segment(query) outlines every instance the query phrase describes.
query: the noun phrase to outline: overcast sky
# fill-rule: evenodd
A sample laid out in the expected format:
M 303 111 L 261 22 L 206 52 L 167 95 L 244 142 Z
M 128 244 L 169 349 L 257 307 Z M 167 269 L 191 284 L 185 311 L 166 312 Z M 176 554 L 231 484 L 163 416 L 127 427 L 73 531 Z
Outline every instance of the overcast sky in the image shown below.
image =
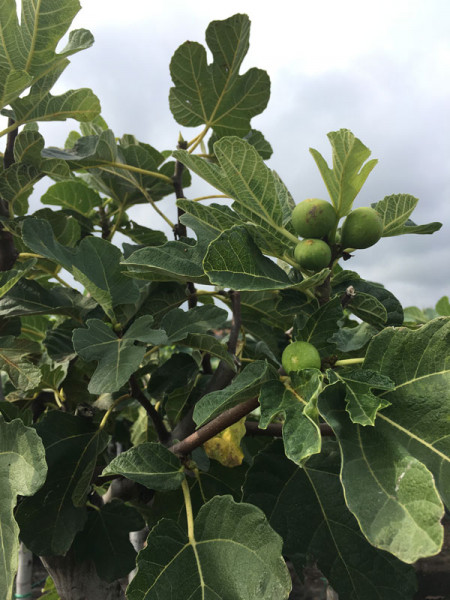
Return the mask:
M 375 3 L 358 0 L 277 1 L 229 0 L 225 2 L 193 1 L 150 2 L 146 0 L 81 0 L 83 7 L 72 26 L 90 28 L 96 40 L 94 47 L 75 56 L 56 86 L 55 93 L 78 87 L 91 87 L 101 100 L 103 116 L 118 137 L 128 132 L 160 149 L 174 149 L 180 129 L 188 140 L 198 131 L 180 127 L 172 118 L 167 101 L 170 85 L 169 60 L 178 46 L 188 39 L 205 44 L 204 33 L 209 21 L 226 18 L 237 12 L 248 13 L 252 23 L 249 51 L 241 72 L 253 66 L 267 70 L 272 81 L 270 102 L 266 111 L 251 122 L 271 143 L 275 152 L 268 165 L 277 170 L 297 202 L 309 197 L 329 197 L 308 148 L 316 148 L 328 159 L 332 158 L 326 133 L 347 127 L 372 150 L 372 157 L 380 159 L 354 206 L 367 205 L 393 193 L 410 193 L 421 200 L 412 218 L 419 224 L 431 221 L 444 222 L 442 230 L 430 236 L 406 236 L 384 239 L 373 249 L 361 251 L 346 265 L 367 279 L 381 282 L 396 295 L 404 305 L 433 306 L 441 296 L 450 294 L 450 118 L 450 2 L 446 0 L 379 0 Z M 67 132 L 77 127 L 75 122 L 41 127 L 48 145 L 63 145 Z M 148 206 L 132 214 L 143 224 L 156 228 L 163 228 Z M 198 182 L 185 195 L 202 195 L 210 190 Z M 165 201 L 172 218 L 175 210 Z

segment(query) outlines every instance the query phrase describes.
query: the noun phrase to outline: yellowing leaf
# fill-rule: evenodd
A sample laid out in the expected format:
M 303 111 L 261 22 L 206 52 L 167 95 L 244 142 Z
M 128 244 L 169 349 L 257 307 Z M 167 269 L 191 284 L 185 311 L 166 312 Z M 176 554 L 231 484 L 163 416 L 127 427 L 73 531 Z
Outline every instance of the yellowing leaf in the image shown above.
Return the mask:
M 244 455 L 240 446 L 240 442 L 245 433 L 245 417 L 238 422 L 224 430 L 219 434 L 206 442 L 203 447 L 208 456 L 216 460 L 226 467 L 232 467 L 241 465 Z

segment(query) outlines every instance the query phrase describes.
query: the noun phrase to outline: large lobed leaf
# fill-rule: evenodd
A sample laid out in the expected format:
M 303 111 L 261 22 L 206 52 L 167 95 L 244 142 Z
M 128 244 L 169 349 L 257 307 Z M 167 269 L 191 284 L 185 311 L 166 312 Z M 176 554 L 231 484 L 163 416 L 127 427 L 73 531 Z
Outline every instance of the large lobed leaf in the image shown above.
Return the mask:
M 47 471 L 44 448 L 41 440 L 33 429 L 25 426 L 19 418 L 7 423 L 0 413 L 0 558 L 0 597 L 8 600 L 12 594 L 14 577 L 17 569 L 19 546 L 19 529 L 13 515 L 18 496 L 30 496 L 36 493 L 44 483 Z
M 249 504 L 237 503 L 229 496 L 216 496 L 201 508 L 195 520 L 193 536 L 188 537 L 185 532 L 175 521 L 163 519 L 153 528 L 147 540 L 147 547 L 138 554 L 138 573 L 127 589 L 128 600 L 158 600 L 172 597 L 181 600 L 236 600 L 255 598 L 262 600 L 284 600 L 288 598 L 291 585 L 290 577 L 281 554 L 282 540 L 269 525 L 261 510 Z
M 266 514 L 270 524 L 284 539 L 283 552 L 293 563 L 300 574 L 308 559 L 315 562 L 339 595 L 340 600 L 411 600 L 415 587 L 414 570 L 386 552 L 381 551 L 369 544 L 360 531 L 356 520 L 347 509 L 339 476 L 339 455 L 333 443 L 326 444 L 322 453 L 313 457 L 301 468 L 285 458 L 282 442 L 276 441 L 256 456 L 246 478 L 243 491 L 243 499 L 261 508 Z
M 345 409 L 345 387 L 340 381 L 325 388 L 319 399 L 319 411 L 331 426 L 339 442 L 342 456 L 341 477 L 347 505 L 358 521 L 362 532 L 375 547 L 388 551 L 407 563 L 413 563 L 420 558 L 437 554 L 442 546 L 443 532 L 441 522 L 444 512 L 444 507 L 437 492 L 432 474 L 423 463 L 418 460 L 395 440 L 387 436 L 377 427 L 365 427 L 352 423 Z
M 180 46 L 173 56 L 170 66 L 171 77 L 175 85 L 170 91 L 169 100 L 170 108 L 177 122 L 185 126 L 197 126 L 203 124 L 214 129 L 219 136 L 235 134 L 242 136 L 250 132 L 250 119 L 265 110 L 270 94 L 270 81 L 266 72 L 260 69 L 252 68 L 243 75 L 238 73 L 249 46 L 250 21 L 246 15 L 237 14 L 225 20 L 211 22 L 206 31 L 206 40 L 213 56 L 213 63 L 208 66 L 205 47 L 197 43 L 189 41 Z

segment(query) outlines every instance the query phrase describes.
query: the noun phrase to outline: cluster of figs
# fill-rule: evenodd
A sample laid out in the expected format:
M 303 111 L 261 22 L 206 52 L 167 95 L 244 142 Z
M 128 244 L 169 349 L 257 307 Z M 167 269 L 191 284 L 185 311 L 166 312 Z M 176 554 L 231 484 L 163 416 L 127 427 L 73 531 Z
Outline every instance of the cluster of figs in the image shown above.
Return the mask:
M 375 244 L 381 238 L 383 230 L 383 220 L 380 214 L 374 209 L 370 207 L 360 207 L 352 210 L 344 220 L 340 233 L 340 238 L 336 239 L 336 232 L 339 218 L 332 204 L 324 200 L 314 198 L 303 201 L 296 205 L 292 214 L 292 225 L 298 236 L 303 238 L 294 249 L 294 258 L 301 268 L 313 272 L 317 272 L 331 265 L 333 256 L 331 245 L 332 240 L 339 246 L 338 256 L 346 250 L 365 249 Z M 296 341 L 289 344 L 284 350 L 282 356 L 282 365 L 286 373 L 297 372 L 307 368 L 321 368 L 321 359 L 318 351 L 311 343 L 304 341 Z
M 330 265 L 332 257 L 332 251 L 328 242 L 334 237 L 339 219 L 332 204 L 323 199 L 309 198 L 297 204 L 292 213 L 292 225 L 298 236 L 303 238 L 294 249 L 294 258 L 301 268 L 315 272 L 319 271 Z M 340 233 L 339 245 L 343 249 L 363 249 L 372 246 L 381 238 L 383 230 L 383 220 L 380 214 L 374 209 L 370 207 L 359 207 L 350 212 L 344 221 Z

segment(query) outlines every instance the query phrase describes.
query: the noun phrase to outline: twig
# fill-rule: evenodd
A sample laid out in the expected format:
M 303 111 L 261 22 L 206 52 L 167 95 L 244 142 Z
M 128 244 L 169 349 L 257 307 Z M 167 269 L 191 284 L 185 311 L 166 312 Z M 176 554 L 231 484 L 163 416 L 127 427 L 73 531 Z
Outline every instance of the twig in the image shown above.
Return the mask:
M 132 397 L 140 403 L 146 411 L 153 424 L 159 440 L 163 444 L 167 444 L 170 438 L 170 434 L 164 424 L 161 417 L 149 400 L 142 391 L 134 375 L 129 378 L 129 383 Z
M 353 286 L 348 286 L 344 294 L 341 298 L 341 304 L 343 308 L 346 308 L 351 302 L 355 296 L 356 292 Z

